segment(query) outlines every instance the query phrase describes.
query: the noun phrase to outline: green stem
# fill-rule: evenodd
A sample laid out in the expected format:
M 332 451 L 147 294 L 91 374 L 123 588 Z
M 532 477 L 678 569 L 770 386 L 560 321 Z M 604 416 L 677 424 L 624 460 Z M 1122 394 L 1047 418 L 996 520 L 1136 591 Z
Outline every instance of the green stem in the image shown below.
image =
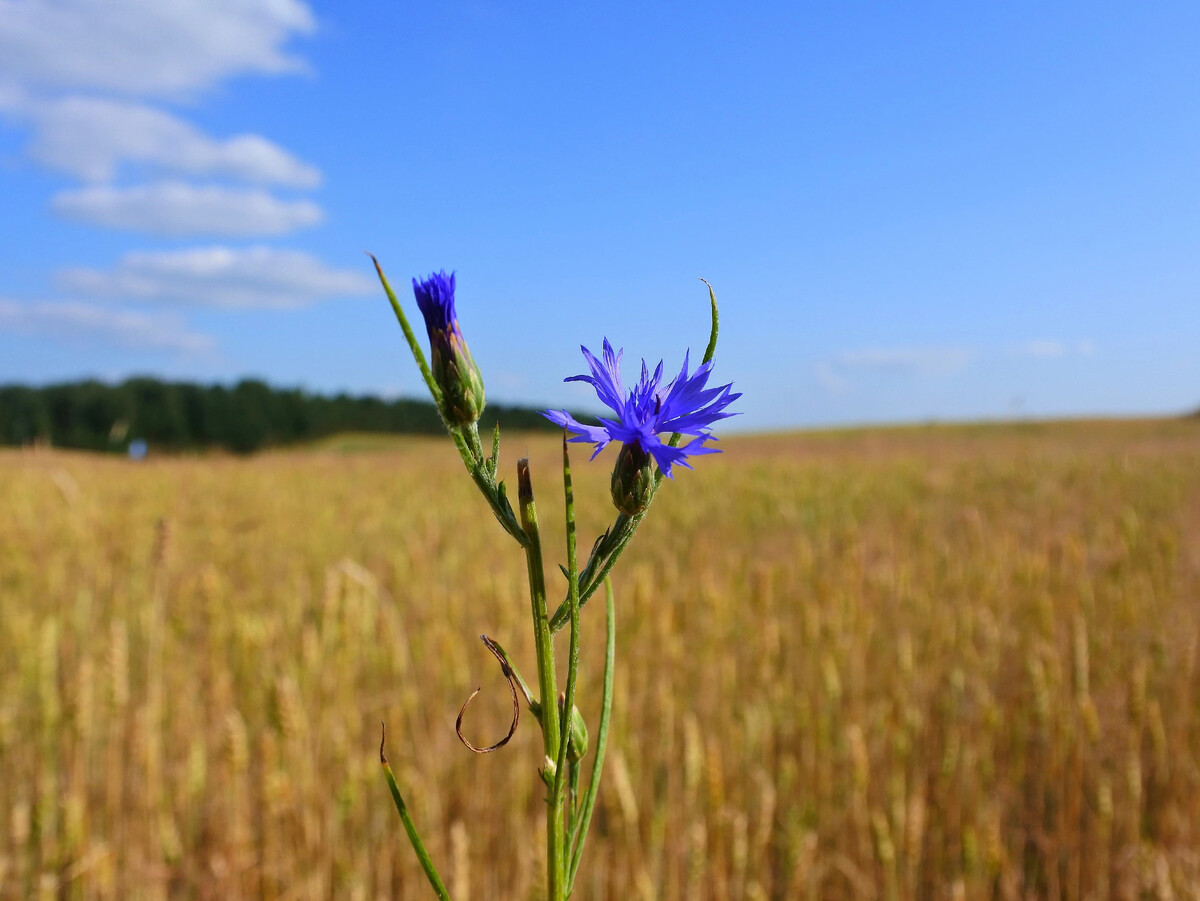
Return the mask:
M 468 463 L 468 469 L 473 480 L 491 507 L 498 522 L 522 547 L 526 547 L 528 539 L 515 518 L 505 496 L 503 481 L 496 486 L 482 468 L 482 464 L 476 465 Z M 464 455 L 464 463 L 468 459 Z
M 411 818 L 385 754 L 384 743 L 386 736 L 386 727 L 381 723 L 382 731 L 380 749 L 380 760 L 388 786 L 410 842 L 426 875 L 438 898 L 442 901 L 450 901 L 450 896 L 422 842 Z
M 573 887 L 590 824 L 599 787 L 609 731 L 613 696 L 615 651 L 615 606 L 611 582 L 605 579 L 606 599 L 606 654 L 603 687 L 602 706 L 596 742 L 596 755 L 587 791 L 583 799 L 580 816 L 574 832 L 571 837 L 571 851 L 567 882 L 568 895 Z
M 579 588 L 579 607 L 582 608 L 608 576 L 613 567 L 628 545 L 645 515 L 646 509 L 631 518 L 625 514 L 619 514 L 605 542 L 600 556 L 603 561 L 599 570 L 592 575 L 586 585 Z M 555 612 L 551 620 L 551 631 L 558 632 L 570 622 L 570 610 L 569 599 L 564 599 Z M 647 508 L 653 499 L 652 493 Z M 657 482 L 653 490 L 657 491 Z
M 528 457 L 517 462 L 519 508 L 522 528 L 529 541 L 525 547 L 531 602 L 542 716 L 541 721 L 546 767 L 554 765 L 558 759 L 561 734 L 552 632 L 549 627 L 543 560 L 536 510 L 534 503 Z M 564 901 L 564 805 L 554 803 L 555 798 L 552 790 L 547 813 L 547 864 L 549 901 Z M 553 787 L 558 771 L 550 776 L 548 786 Z
M 568 567 L 568 598 L 570 609 L 570 638 L 567 681 L 563 706 L 560 738 L 554 783 L 551 801 L 552 808 L 560 809 L 564 807 L 567 778 L 567 754 L 575 701 L 579 651 L 579 617 L 578 568 L 573 491 L 566 431 L 563 435 L 563 468 L 565 503 L 566 539 Z M 565 832 L 559 834 L 558 841 L 565 841 Z

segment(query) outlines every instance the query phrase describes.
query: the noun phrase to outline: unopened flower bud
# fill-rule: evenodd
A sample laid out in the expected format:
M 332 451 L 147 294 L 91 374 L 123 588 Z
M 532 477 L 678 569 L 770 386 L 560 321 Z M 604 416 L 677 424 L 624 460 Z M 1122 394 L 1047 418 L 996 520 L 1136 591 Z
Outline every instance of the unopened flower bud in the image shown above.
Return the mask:
M 643 511 L 649 502 L 654 486 L 652 457 L 642 449 L 636 441 L 622 445 L 611 477 L 611 491 L 613 501 L 618 510 L 632 517 Z
M 543 758 L 543 765 L 539 772 L 542 780 L 549 788 L 553 788 L 554 783 L 557 772 L 557 763 L 547 755 Z
M 586 724 L 578 708 L 574 705 L 572 708 L 568 736 L 567 758 L 570 762 L 577 763 L 586 755 L 589 743 L 589 737 Z
M 485 406 L 485 398 L 482 377 L 469 351 L 458 324 L 455 308 L 455 273 L 448 275 L 443 270 L 422 281 L 413 278 L 413 287 L 418 306 L 425 320 L 430 343 L 432 373 L 442 395 L 442 413 L 451 424 L 459 426 L 470 425 L 478 420 Z

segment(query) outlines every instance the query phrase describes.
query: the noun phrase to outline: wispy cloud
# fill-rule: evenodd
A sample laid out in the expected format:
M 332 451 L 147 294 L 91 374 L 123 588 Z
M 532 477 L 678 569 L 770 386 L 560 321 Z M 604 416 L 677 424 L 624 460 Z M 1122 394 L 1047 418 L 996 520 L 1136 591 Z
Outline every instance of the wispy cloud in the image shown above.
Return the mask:
M 107 271 L 79 268 L 62 270 L 56 280 L 60 287 L 73 293 L 97 297 L 221 307 L 233 309 L 262 308 L 286 309 L 305 306 L 322 299 L 369 294 L 377 288 L 367 276 L 359 271 L 333 269 L 306 253 L 262 247 L 239 249 L 218 246 L 169 252 L 136 252 L 125 255 L 113 269 Z
M 815 361 L 812 368 L 812 374 L 817 383 L 832 395 L 845 395 L 862 382 L 881 377 L 946 377 L 963 370 L 978 354 L 973 348 L 955 345 L 924 345 L 918 346 L 871 347 L 845 351 L 829 358 Z
M 52 197 L 51 208 L 64 218 L 108 228 L 133 230 L 160 236 L 206 235 L 228 237 L 279 235 L 319 223 L 324 216 L 318 204 L 304 200 L 282 200 L 263 190 L 231 188 L 215 185 L 197 186 L 175 180 L 153 184 L 123 188 L 102 185 L 61 192 Z
M 1048 358 L 1064 356 L 1067 352 L 1067 347 L 1063 342 L 1055 340 L 1034 340 L 1018 346 L 1014 351 L 1015 355 L 1024 356 Z
M 113 309 L 77 301 L 15 301 L 0 298 L 0 327 L 18 333 L 74 342 L 97 342 L 135 350 L 172 351 L 189 354 L 211 353 L 215 346 L 211 336 L 190 330 L 178 316 Z
M 7 97 L 0 95 L 0 110 L 8 110 L 9 116 L 32 124 L 33 136 L 28 149 L 29 157 L 43 167 L 94 182 L 111 181 L 124 168 L 161 174 L 230 178 L 250 182 L 310 188 L 320 184 L 320 172 L 260 135 L 246 134 L 215 141 L 175 115 L 140 103 L 91 97 L 34 100 L 11 92 Z
M 822 360 L 813 364 L 813 374 L 819 384 L 832 394 L 840 394 L 845 392 L 848 387 L 847 380 L 841 375 L 830 361 Z
M 133 96 L 179 97 L 194 94 L 229 76 L 253 72 L 275 74 L 305 71 L 304 60 L 281 49 L 291 36 L 313 33 L 316 22 L 309 7 L 299 0 L 174 0 L 167 2 L 120 0 L 81 3 L 74 0 L 0 0 L 0 79 L 45 88 L 102 91 Z
M 862 348 L 843 352 L 813 364 L 813 375 L 816 381 L 831 394 L 841 394 L 853 388 L 856 383 L 881 375 L 931 378 L 955 376 L 977 362 L 987 362 L 1007 355 L 1050 360 L 1095 354 L 1095 346 L 1088 340 L 1069 341 L 1036 339 L 1006 347 L 986 347 L 959 345 L 930 345 Z
M 876 347 L 844 352 L 835 358 L 834 363 L 841 367 L 854 369 L 898 371 L 925 374 L 946 374 L 962 370 L 975 355 L 971 349 L 959 346 L 915 346 L 911 347 Z
M 1092 341 L 1086 339 L 1068 342 L 1059 340 L 1039 339 L 1019 344 L 1011 349 L 1012 355 L 1039 358 L 1058 358 L 1073 355 L 1090 356 L 1097 351 Z

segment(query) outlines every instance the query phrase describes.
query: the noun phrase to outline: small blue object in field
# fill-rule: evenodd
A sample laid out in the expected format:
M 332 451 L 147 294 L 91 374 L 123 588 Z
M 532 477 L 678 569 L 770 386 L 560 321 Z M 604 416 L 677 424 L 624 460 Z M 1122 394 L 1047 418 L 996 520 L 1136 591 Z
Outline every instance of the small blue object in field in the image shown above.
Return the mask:
M 128 455 L 131 460 L 137 461 L 141 461 L 145 459 L 148 453 L 148 445 L 146 441 L 142 439 L 135 439 L 129 443 Z
M 713 362 L 705 363 L 689 376 L 687 354 L 680 373 L 666 385 L 662 384 L 663 366 L 661 360 L 652 375 L 643 359 L 639 381 L 627 393 L 623 387 L 619 368 L 623 351 L 614 352 L 609 340 L 603 339 L 603 360 L 599 360 L 585 347 L 581 348 L 592 374 L 569 377 L 564 381 L 583 381 L 592 385 L 600 399 L 618 415 L 616 421 L 601 418 L 598 426 L 581 424 L 565 411 L 544 411 L 543 416 L 577 434 L 571 441 L 596 443 L 593 459 L 610 441 L 621 441 L 626 448 L 651 456 L 668 478 L 675 463 L 690 469 L 686 457 L 719 452 L 706 444 L 714 439 L 709 429 L 715 422 L 736 414 L 724 412 L 726 407 L 740 397 L 741 393 L 730 393 L 731 384 L 706 389 Z M 681 447 L 672 447 L 659 436 L 674 434 L 692 436 L 693 440 Z

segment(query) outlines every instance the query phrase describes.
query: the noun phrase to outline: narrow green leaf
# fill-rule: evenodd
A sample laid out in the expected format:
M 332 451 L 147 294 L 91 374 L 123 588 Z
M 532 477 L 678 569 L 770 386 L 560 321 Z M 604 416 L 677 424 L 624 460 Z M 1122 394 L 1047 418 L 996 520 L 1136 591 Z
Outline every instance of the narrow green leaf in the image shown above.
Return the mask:
M 719 327 L 719 320 L 717 302 L 715 297 L 715 293 L 711 285 L 706 279 L 700 278 L 708 288 L 710 297 L 711 311 L 711 317 L 710 338 L 701 364 L 710 362 L 714 358 L 717 343 Z
M 399 302 L 388 281 L 376 257 L 372 254 L 368 253 L 374 265 L 379 278 L 426 384 L 440 413 L 442 404 L 440 390 L 437 385 L 423 352 L 415 336 Z
M 422 842 L 411 818 L 385 754 L 384 745 L 386 734 L 386 728 L 381 722 L 380 760 L 388 786 L 410 842 L 426 875 L 438 898 L 444 901 L 449 901 L 450 896 Z

